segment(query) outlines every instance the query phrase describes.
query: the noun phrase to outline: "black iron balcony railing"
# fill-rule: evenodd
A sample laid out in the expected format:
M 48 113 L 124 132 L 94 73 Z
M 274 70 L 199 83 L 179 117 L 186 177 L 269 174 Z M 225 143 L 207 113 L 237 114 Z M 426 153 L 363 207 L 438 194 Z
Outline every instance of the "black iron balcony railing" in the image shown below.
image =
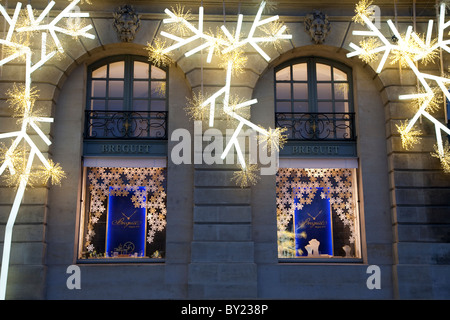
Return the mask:
M 283 127 L 287 129 L 286 133 L 288 137 L 288 140 L 305 140 L 316 141 L 325 140 L 348 141 L 352 141 L 356 140 L 354 121 L 355 115 L 354 113 L 275 113 L 276 127 Z
M 167 131 L 168 113 L 160 111 L 156 112 L 113 111 L 86 111 L 85 118 L 85 139 L 152 139 L 167 140 Z

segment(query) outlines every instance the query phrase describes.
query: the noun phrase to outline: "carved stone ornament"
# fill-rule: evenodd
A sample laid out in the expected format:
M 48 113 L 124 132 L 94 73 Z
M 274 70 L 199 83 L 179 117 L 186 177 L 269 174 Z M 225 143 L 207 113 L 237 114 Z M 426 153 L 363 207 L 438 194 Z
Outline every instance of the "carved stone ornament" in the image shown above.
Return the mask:
M 314 10 L 309 14 L 307 15 L 304 22 L 305 24 L 305 31 L 309 33 L 311 37 L 311 40 L 317 44 L 322 44 L 325 40 L 331 30 L 331 25 L 328 20 L 328 16 L 322 12 L 318 10 Z
M 140 17 L 134 10 L 133 6 L 129 5 L 123 5 L 117 9 L 117 11 L 113 13 L 114 19 L 114 28 L 119 38 L 123 42 L 132 42 L 134 39 L 136 34 L 140 27 L 141 22 L 140 21 Z

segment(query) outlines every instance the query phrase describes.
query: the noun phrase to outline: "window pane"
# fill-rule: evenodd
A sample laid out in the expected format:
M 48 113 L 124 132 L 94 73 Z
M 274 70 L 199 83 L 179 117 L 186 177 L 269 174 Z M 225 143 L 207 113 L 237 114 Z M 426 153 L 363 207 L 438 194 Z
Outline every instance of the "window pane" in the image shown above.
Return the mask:
M 92 72 L 92 78 L 106 78 L 107 76 L 107 67 L 106 65 L 97 69 Z
M 317 86 L 317 98 L 320 100 L 331 100 L 332 98 L 332 89 L 331 91 L 332 86 L 331 83 L 318 83 Z
M 166 79 L 166 72 L 158 67 L 152 66 L 151 69 L 151 78 L 154 79 Z
M 300 113 L 305 113 L 309 112 L 308 106 L 308 102 L 294 102 L 293 104 L 294 108 L 293 112 Z
M 279 112 L 292 112 L 291 107 L 291 102 L 277 102 L 276 107 L 277 105 L 276 111 Z
M 278 246 L 278 258 L 339 257 L 360 257 L 357 202 L 356 201 L 356 188 L 354 176 L 354 169 L 303 169 L 279 168 L 276 179 Z
M 166 94 L 166 82 L 158 81 L 152 81 L 151 86 L 151 97 L 154 98 L 165 98 Z
M 346 113 L 350 112 L 349 107 L 349 106 L 348 102 L 335 102 L 335 112 L 340 113 Z
M 134 78 L 137 79 L 148 79 L 149 77 L 149 64 L 147 63 L 136 61 L 134 63 Z
M 92 97 L 106 97 L 106 81 L 97 80 L 93 80 L 92 83 Z
M 276 98 L 279 99 L 291 99 L 291 84 L 289 83 L 277 83 L 276 86 Z
M 346 100 L 348 99 L 348 95 L 349 87 L 348 83 L 335 83 L 334 86 L 335 95 L 335 99 L 340 100 Z
M 167 174 L 165 168 L 103 168 L 87 168 L 86 173 L 87 180 L 86 193 L 87 204 L 85 220 L 87 225 L 84 231 L 84 243 L 79 257 L 86 259 L 124 258 L 164 258 L 165 254 L 166 201 L 166 178 Z M 131 144 L 129 152 L 133 152 Z
M 336 68 L 333 68 L 334 78 L 335 81 L 347 81 L 347 74 L 344 72 Z
M 151 111 L 166 111 L 166 101 L 164 100 L 152 100 L 151 103 Z
M 333 103 L 331 102 L 318 102 L 318 112 L 325 113 L 329 113 L 333 112 Z
M 147 98 L 148 96 L 148 82 L 146 81 L 134 81 L 133 90 L 133 97 L 136 98 Z
M 124 61 L 118 61 L 120 62 L 111 63 L 109 66 L 109 77 L 112 78 L 124 78 L 124 65 L 125 65 Z
M 106 101 L 104 100 L 92 100 L 91 103 L 91 110 L 95 110 L 96 111 L 101 110 L 105 110 Z
M 124 95 L 124 81 L 110 81 L 109 84 L 109 97 L 116 97 L 114 98 L 123 97 Z
M 279 81 L 287 81 L 291 80 L 290 67 L 290 66 L 281 70 L 276 73 L 276 80 Z
M 328 65 L 317 63 L 316 66 L 316 76 L 318 81 L 331 81 L 331 67 Z
M 149 106 L 148 108 L 149 101 L 147 100 L 134 100 L 133 103 L 133 111 L 139 112 L 145 112 L 149 111 Z
M 293 80 L 296 81 L 306 81 L 308 80 L 307 71 L 307 65 L 306 63 L 303 63 L 299 64 L 293 65 Z
M 294 92 L 294 99 L 299 100 L 299 99 L 303 100 L 307 100 L 308 98 L 308 84 L 306 83 L 295 83 L 293 84 Z
M 108 111 L 122 111 L 123 109 L 123 100 L 109 100 L 108 103 Z

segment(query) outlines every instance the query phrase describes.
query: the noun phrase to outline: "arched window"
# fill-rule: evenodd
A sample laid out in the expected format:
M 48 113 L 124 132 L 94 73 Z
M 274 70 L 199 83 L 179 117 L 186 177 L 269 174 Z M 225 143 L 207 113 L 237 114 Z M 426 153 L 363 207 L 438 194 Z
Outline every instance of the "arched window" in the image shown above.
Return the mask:
M 96 62 L 88 67 L 88 76 L 85 138 L 90 139 L 114 138 L 119 139 L 167 139 L 166 131 L 167 109 L 167 73 L 164 69 L 151 65 L 145 57 L 126 55 L 112 57 Z
M 165 256 L 165 247 L 167 187 L 167 70 L 151 65 L 146 57 L 124 55 L 107 58 L 90 65 L 87 71 L 86 109 L 83 160 L 83 174 L 82 211 L 80 222 L 79 260 L 85 262 L 90 259 L 94 261 L 123 262 L 161 261 Z
M 351 140 L 355 139 L 354 128 L 354 121 L 352 89 L 352 74 L 350 68 L 340 63 L 317 57 L 310 57 L 293 60 L 278 66 L 275 71 L 275 101 L 276 123 L 278 127 L 284 127 L 288 129 L 288 137 L 292 140 Z
M 316 258 L 323 262 L 342 258 L 359 260 L 361 256 L 361 244 L 359 229 L 358 170 L 352 89 L 352 73 L 350 68 L 340 63 L 316 57 L 309 57 L 289 61 L 275 68 L 275 104 L 276 126 L 287 128 L 288 142 L 280 153 L 280 164 L 276 179 L 278 255 L 279 259 L 307 259 Z

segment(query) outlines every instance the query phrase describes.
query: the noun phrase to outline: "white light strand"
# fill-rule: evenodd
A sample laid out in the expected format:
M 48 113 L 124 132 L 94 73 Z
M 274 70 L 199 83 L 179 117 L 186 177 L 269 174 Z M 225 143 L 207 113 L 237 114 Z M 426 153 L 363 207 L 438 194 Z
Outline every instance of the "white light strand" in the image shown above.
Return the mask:
M 218 45 L 224 49 L 217 54 L 225 54 L 243 47 L 248 44 L 254 48 L 266 61 L 270 61 L 271 57 L 258 45 L 261 43 L 270 43 L 275 41 L 292 39 L 292 35 L 284 34 L 286 30 L 286 25 L 279 29 L 275 35 L 264 37 L 259 37 L 255 36 L 257 29 L 271 22 L 278 20 L 280 16 L 273 16 L 265 19 L 261 19 L 266 2 L 262 1 L 260 5 L 247 37 L 241 39 L 241 33 L 243 21 L 243 15 L 238 13 L 237 23 L 234 36 L 224 24 L 220 29 L 224 33 L 225 37 L 214 36 L 204 33 L 203 27 L 204 23 L 204 10 L 202 6 L 199 9 L 198 28 L 182 17 L 179 17 L 169 9 L 165 9 L 165 13 L 171 18 L 164 19 L 162 23 L 181 23 L 191 31 L 193 35 L 186 38 L 182 38 L 164 31 L 159 34 L 176 42 L 162 51 L 165 54 L 199 40 L 204 40 L 204 41 L 184 54 L 187 58 L 204 49 L 208 49 L 207 63 L 211 63 L 214 52 L 218 50 Z M 245 169 L 246 165 L 237 137 L 244 125 L 249 126 L 263 135 L 268 136 L 269 132 L 231 111 L 229 105 L 232 75 L 232 62 L 228 61 L 227 68 L 225 86 L 220 89 L 202 103 L 201 107 L 209 106 L 210 110 L 209 115 L 209 126 L 214 127 L 214 120 L 216 101 L 222 96 L 223 111 L 230 116 L 238 120 L 238 124 L 221 157 L 223 160 L 234 145 L 236 150 L 241 167 Z M 256 98 L 239 104 L 233 110 L 253 105 L 257 103 Z
M 29 98 L 31 94 L 31 75 L 46 63 L 55 55 L 57 51 L 47 52 L 47 32 L 51 35 L 55 44 L 60 52 L 65 52 L 58 37 L 57 33 L 94 39 L 93 35 L 87 32 L 92 29 L 92 24 L 84 27 L 77 31 L 69 30 L 55 25 L 65 18 L 78 18 L 89 17 L 88 13 L 71 12 L 81 0 L 74 0 L 48 24 L 41 24 L 55 4 L 52 0 L 37 18 L 34 15 L 31 5 L 26 6 L 27 11 L 30 22 L 30 25 L 17 28 L 17 23 L 22 5 L 19 1 L 17 4 L 12 17 L 9 16 L 4 7 L 0 4 L 0 12 L 9 26 L 8 32 L 5 39 L 0 39 L 0 44 L 18 49 L 18 50 L 0 61 L 0 66 L 4 65 L 23 55 L 25 58 L 25 80 L 24 97 L 28 97 L 25 108 L 21 127 L 20 131 L 5 133 L 0 133 L 0 139 L 11 138 L 15 138 L 7 152 L 13 152 L 18 147 L 20 142 L 24 142 L 30 149 L 25 171 L 22 175 L 10 213 L 5 230 L 5 239 L 3 249 L 2 263 L 0 279 L 0 299 L 4 300 L 6 295 L 7 279 L 11 247 L 12 230 L 19 210 L 28 181 L 34 159 L 36 156 L 47 170 L 51 170 L 52 166 L 51 162 L 44 156 L 27 132 L 27 128 L 32 128 L 46 145 L 51 145 L 51 141 L 39 127 L 38 123 L 52 123 L 54 118 L 33 116 L 31 112 L 31 102 Z M 41 32 L 41 37 L 40 60 L 33 64 L 32 59 L 32 48 L 15 42 L 12 39 L 14 33 L 21 33 L 35 31 Z M 0 167 L 0 174 L 1 176 L 8 167 L 11 175 L 16 174 L 10 160 L 6 155 L 4 163 Z
M 406 35 L 402 36 L 392 21 L 388 19 L 387 23 L 392 33 L 397 39 L 397 44 L 392 44 L 378 29 L 366 15 L 362 14 L 360 16 L 370 31 L 354 31 L 353 35 L 377 37 L 382 43 L 382 45 L 367 51 L 363 48 L 353 43 L 348 44 L 354 51 L 347 54 L 347 58 L 367 54 L 376 54 L 384 51 L 382 58 L 377 67 L 376 72 L 379 73 L 383 70 L 385 64 L 390 54 L 395 51 L 407 50 L 404 59 L 408 66 L 413 72 L 424 89 L 426 93 L 399 95 L 399 100 L 409 100 L 413 99 L 424 98 L 420 108 L 406 126 L 405 133 L 409 132 L 420 118 L 422 115 L 435 125 L 436 138 L 439 152 L 442 156 L 444 152 L 442 137 L 441 136 L 442 131 L 450 136 L 450 129 L 426 111 L 429 104 L 436 94 L 429 85 L 427 79 L 435 82 L 446 98 L 450 100 L 450 94 L 447 87 L 450 83 L 450 79 L 421 72 L 416 66 L 415 62 L 422 59 L 427 55 L 440 48 L 450 53 L 450 49 L 448 46 L 450 40 L 444 40 L 444 30 L 450 26 L 450 21 L 445 22 L 445 15 L 446 7 L 445 3 L 441 3 L 438 25 L 437 40 L 432 46 L 433 19 L 429 21 L 424 41 L 413 31 L 411 26 L 407 28 Z M 417 45 L 416 48 L 407 45 L 411 38 Z

